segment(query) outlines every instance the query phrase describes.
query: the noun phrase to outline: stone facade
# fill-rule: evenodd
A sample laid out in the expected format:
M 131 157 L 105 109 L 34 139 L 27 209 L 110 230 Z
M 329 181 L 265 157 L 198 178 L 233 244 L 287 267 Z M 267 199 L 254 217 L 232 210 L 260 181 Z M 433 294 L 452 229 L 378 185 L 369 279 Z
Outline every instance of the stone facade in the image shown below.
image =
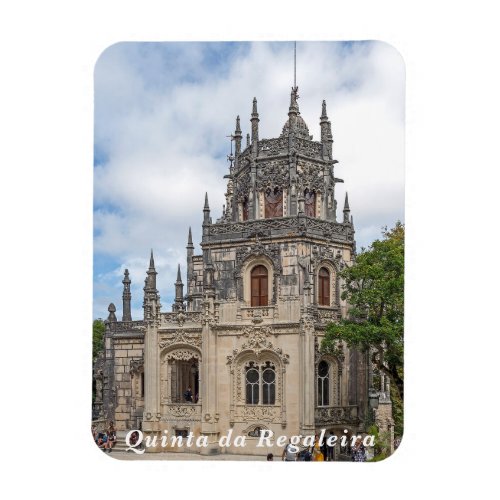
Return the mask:
M 208 437 L 209 447 L 200 449 L 200 453 L 280 453 L 279 449 L 255 448 L 259 429 L 270 429 L 277 435 L 312 434 L 325 428 L 339 435 L 364 431 L 370 419 L 368 398 L 371 370 L 365 354 L 349 351 L 345 346 L 341 357 L 325 356 L 318 350 L 327 325 L 346 316 L 348 306 L 341 298 L 340 270 L 352 264 L 355 253 L 354 226 L 346 196 L 341 222 L 336 217 L 335 185 L 343 180 L 334 177 L 333 138 L 324 100 L 320 119 L 321 141 L 313 141 L 297 105 L 298 89 L 292 88 L 288 117 L 281 135 L 275 139 L 259 139 L 259 116 L 254 98 L 251 119 L 251 136 L 243 150 L 239 116 L 234 134 L 235 154 L 230 156 L 225 208 L 220 219 L 212 223 L 207 196 L 203 210 L 202 255 L 195 255 L 190 228 L 188 237 L 186 295 L 179 268 L 172 312 L 162 312 L 156 285 L 156 272 L 152 252 L 144 290 L 144 319 L 134 322 L 130 316 L 130 281 L 127 270 L 124 277 L 123 320 L 118 322 L 113 303 L 106 324 L 105 357 L 96 364 L 95 375 L 102 389 L 98 407 L 101 416 L 115 421 L 119 430 L 142 428 L 146 433 L 162 435 L 165 430 L 171 435 L 188 431 Z M 219 448 L 216 441 L 230 429 L 237 435 L 247 435 L 247 448 Z M 380 404 L 377 417 L 390 427 L 391 417 Z M 194 401 L 186 402 L 184 393 L 190 386 Z M 383 401 L 390 410 L 390 398 Z

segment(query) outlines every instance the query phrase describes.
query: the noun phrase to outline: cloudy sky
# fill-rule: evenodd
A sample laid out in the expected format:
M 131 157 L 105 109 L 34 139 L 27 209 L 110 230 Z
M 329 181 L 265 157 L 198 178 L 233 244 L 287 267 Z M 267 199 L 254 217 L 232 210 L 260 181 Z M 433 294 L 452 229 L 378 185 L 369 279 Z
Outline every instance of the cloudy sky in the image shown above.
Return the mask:
M 188 226 L 192 227 L 195 253 L 199 253 L 204 194 L 207 190 L 213 221 L 221 215 L 226 183 L 223 177 L 228 172 L 229 135 L 234 131 L 236 115 L 240 114 L 243 136 L 250 131 L 250 116 L 253 96 L 258 100 L 260 138 L 278 137 L 286 120 L 293 77 L 293 42 L 265 43 L 133 43 L 114 44 L 102 53 L 95 66 L 94 235 L 94 317 L 106 318 L 108 303 L 115 302 L 120 320 L 123 269 L 129 268 L 132 282 L 132 319 L 142 319 L 142 290 L 150 252 L 153 247 L 158 275 L 157 282 L 164 311 L 171 311 L 177 263 L 181 264 L 184 282 Z M 346 189 L 355 225 L 358 250 L 380 236 L 381 227 L 404 219 L 404 62 L 395 48 L 380 42 L 299 42 L 297 46 L 297 78 L 300 112 L 315 140 L 319 140 L 319 119 L 322 99 L 326 100 L 334 138 L 334 157 L 339 161 L 334 173 L 346 182 L 336 186 L 340 217 Z

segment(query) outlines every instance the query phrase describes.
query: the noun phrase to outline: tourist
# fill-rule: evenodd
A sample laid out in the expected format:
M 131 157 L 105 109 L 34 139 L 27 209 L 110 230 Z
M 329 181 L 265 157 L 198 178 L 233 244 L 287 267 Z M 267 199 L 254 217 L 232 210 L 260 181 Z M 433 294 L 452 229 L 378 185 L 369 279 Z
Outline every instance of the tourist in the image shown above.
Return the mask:
M 190 385 L 185 392 L 184 395 L 184 397 L 186 402 L 191 402 L 192 404 L 193 400 L 192 391 Z
M 296 448 L 295 446 L 291 444 L 291 438 L 288 443 L 285 447 L 282 456 L 282 461 L 296 461 L 297 459 L 297 453 Z
M 109 453 L 111 453 L 112 449 L 112 448 L 116 443 L 116 432 L 112 421 L 110 423 L 107 434 L 108 435 L 107 448 Z
M 312 448 L 312 461 L 324 461 L 324 456 L 321 450 L 319 439 L 319 437 L 316 433 L 314 441 L 314 444 Z
M 326 461 L 333 461 L 334 459 L 334 444 L 330 444 L 333 440 L 333 433 L 329 430 L 329 435 L 326 441 Z
M 365 462 L 366 460 L 366 451 L 364 445 L 363 445 L 361 437 L 358 437 L 352 449 L 352 461 L 359 462 Z
M 273 455 L 272 453 L 268 453 L 267 457 L 267 461 L 273 461 Z

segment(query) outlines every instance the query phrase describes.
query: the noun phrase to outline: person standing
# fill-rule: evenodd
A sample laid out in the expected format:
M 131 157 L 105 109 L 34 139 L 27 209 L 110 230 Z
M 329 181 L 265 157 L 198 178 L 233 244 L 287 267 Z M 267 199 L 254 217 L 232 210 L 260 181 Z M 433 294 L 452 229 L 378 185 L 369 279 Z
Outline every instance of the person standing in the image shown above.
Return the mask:
M 192 403 L 193 401 L 192 391 L 190 385 L 185 392 L 184 395 L 185 401 L 188 402 Z
M 334 459 L 334 444 L 329 444 L 334 439 L 330 439 L 334 436 L 332 432 L 330 430 L 328 438 L 326 441 L 326 461 L 333 461 Z
M 297 451 L 295 446 L 291 444 L 291 439 L 289 439 L 289 443 L 285 446 L 282 456 L 282 461 L 296 461 L 297 459 Z
M 312 448 L 312 461 L 324 461 L 324 456 L 322 452 L 321 453 L 321 448 L 319 440 L 319 437 L 316 433 L 314 441 L 314 444 Z
M 361 437 L 358 437 L 352 450 L 352 461 L 359 462 L 366 462 L 366 450 L 364 445 L 363 445 Z

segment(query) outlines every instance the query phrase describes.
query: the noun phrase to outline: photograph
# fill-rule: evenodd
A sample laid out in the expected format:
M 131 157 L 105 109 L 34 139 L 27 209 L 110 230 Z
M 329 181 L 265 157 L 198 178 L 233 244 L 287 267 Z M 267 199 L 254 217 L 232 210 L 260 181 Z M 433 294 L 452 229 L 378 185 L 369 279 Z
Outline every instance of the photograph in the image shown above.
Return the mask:
M 104 49 L 94 68 L 94 126 L 93 287 L 91 411 L 92 438 L 99 449 L 119 460 L 203 460 L 379 462 L 396 453 L 404 433 L 405 62 L 396 48 L 383 41 L 200 42 L 119 42 Z

